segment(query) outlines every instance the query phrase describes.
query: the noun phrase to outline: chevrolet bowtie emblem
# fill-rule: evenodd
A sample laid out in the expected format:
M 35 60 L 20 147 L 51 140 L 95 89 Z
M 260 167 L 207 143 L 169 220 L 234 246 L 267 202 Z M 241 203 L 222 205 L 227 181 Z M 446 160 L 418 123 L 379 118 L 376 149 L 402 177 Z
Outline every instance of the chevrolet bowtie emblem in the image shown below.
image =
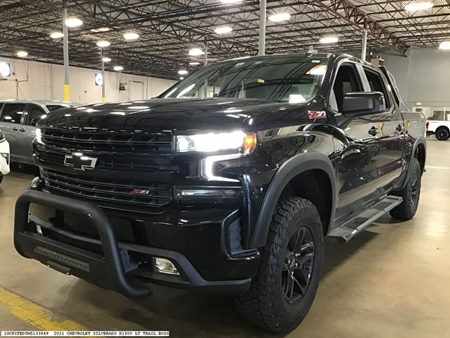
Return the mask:
M 64 164 L 64 165 L 68 167 L 72 167 L 75 170 L 80 170 L 84 171 L 87 170 L 91 170 L 95 168 L 97 160 L 97 158 L 91 157 L 86 156 L 81 153 L 76 152 L 69 155 L 65 155 Z

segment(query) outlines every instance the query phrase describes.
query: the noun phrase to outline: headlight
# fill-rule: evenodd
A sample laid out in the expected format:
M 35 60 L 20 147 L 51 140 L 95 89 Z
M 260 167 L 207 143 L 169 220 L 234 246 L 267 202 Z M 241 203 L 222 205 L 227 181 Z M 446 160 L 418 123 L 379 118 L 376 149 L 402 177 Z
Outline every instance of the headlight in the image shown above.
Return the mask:
M 225 150 L 233 150 L 245 154 L 249 154 L 255 149 L 257 142 L 256 134 L 252 133 L 246 133 L 242 131 L 231 131 L 233 132 L 217 133 L 212 133 L 189 135 L 180 135 L 176 136 L 176 148 L 178 152 L 190 152 L 194 151 L 199 152 L 215 152 Z
M 40 128 L 36 128 L 36 140 L 37 142 L 42 144 L 43 143 L 42 140 L 42 132 Z

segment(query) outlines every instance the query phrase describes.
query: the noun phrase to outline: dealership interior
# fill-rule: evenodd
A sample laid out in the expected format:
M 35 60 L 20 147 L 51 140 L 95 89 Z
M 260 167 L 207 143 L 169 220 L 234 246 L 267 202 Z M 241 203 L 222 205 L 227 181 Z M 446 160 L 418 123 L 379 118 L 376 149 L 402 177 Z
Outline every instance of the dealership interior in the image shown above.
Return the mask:
M 1 0 L 0 7 L 0 335 L 40 331 L 101 331 L 94 336 L 114 336 L 125 330 L 130 336 L 157 335 L 177 337 L 381 337 L 450 337 L 450 227 L 448 215 L 450 203 L 450 0 Z M 335 88 L 339 80 L 345 89 L 341 98 Z M 347 112 L 364 105 L 368 113 Z M 360 221 L 364 211 L 374 212 Z

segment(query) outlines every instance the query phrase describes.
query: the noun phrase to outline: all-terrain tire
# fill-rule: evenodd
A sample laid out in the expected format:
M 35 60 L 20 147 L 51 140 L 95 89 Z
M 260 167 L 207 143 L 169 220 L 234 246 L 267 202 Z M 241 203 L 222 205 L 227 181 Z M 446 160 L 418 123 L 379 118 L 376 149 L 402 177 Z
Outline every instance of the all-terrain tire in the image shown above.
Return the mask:
M 272 218 L 266 246 L 262 249 L 262 255 L 258 273 L 254 278 L 248 291 L 236 299 L 238 309 L 244 319 L 255 325 L 275 333 L 286 333 L 297 327 L 308 313 L 316 294 L 319 282 L 323 257 L 323 230 L 321 220 L 317 209 L 310 201 L 295 197 L 290 197 L 279 202 Z M 287 270 L 293 267 L 302 266 L 301 270 L 295 270 L 296 279 L 288 279 L 295 274 Z M 301 258 L 303 254 L 293 255 L 296 251 L 293 246 L 302 248 L 297 252 L 304 252 L 305 258 Z M 290 285 L 294 297 L 296 290 L 298 299 L 290 298 L 285 294 L 290 295 Z M 309 246 L 308 251 L 310 256 L 306 255 L 306 246 Z M 303 234 L 302 244 L 298 244 L 302 235 Z M 308 265 L 299 262 L 308 260 Z M 297 279 L 297 283 L 291 281 Z M 299 263 L 293 262 L 298 259 Z
M 408 220 L 412 218 L 415 214 L 417 209 L 420 197 L 421 186 L 421 182 L 422 170 L 419 162 L 416 158 L 412 158 L 410 165 L 411 165 L 408 181 L 402 190 L 393 193 L 395 195 L 403 197 L 403 202 L 399 205 L 390 211 L 391 216 L 395 218 Z
M 444 141 L 450 138 L 450 131 L 448 128 L 444 127 L 438 127 L 435 133 L 437 139 L 440 140 Z

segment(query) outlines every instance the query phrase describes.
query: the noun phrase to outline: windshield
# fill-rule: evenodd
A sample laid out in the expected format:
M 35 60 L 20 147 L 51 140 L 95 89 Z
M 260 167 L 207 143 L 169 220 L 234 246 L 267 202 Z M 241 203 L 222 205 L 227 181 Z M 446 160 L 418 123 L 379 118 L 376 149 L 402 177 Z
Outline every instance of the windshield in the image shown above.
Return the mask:
M 223 97 L 266 100 L 265 101 L 299 103 L 304 102 L 312 98 L 320 86 L 326 71 L 326 59 L 297 56 L 279 56 L 275 57 L 242 59 L 232 60 L 210 65 L 201 69 L 162 94 L 160 98 L 202 98 Z

